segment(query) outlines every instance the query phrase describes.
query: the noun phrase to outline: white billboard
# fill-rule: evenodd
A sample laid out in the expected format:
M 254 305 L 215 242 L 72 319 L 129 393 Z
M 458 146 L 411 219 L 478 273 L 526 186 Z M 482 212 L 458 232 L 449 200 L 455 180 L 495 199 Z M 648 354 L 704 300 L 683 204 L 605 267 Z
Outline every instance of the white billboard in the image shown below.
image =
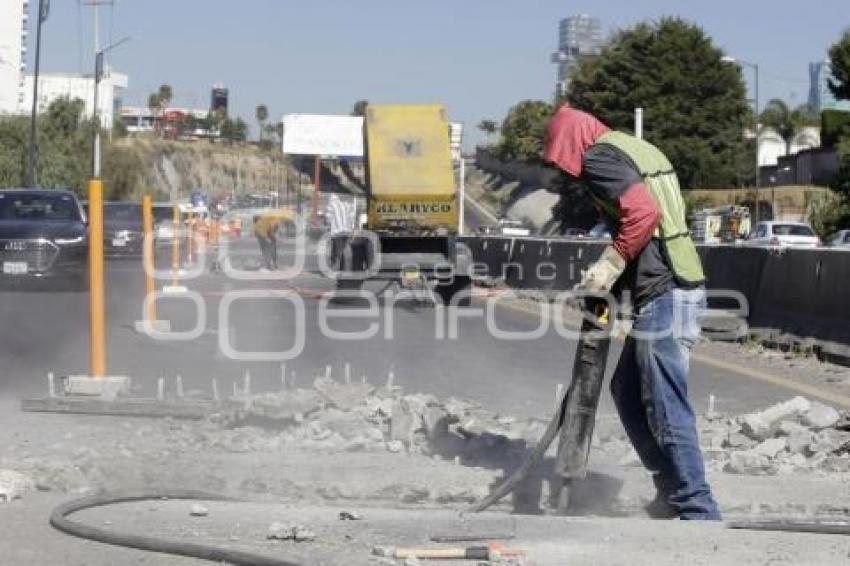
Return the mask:
M 363 127 L 364 121 L 362 117 L 300 114 L 288 114 L 283 117 L 283 153 L 296 155 L 363 157 L 364 153 L 363 140 Z

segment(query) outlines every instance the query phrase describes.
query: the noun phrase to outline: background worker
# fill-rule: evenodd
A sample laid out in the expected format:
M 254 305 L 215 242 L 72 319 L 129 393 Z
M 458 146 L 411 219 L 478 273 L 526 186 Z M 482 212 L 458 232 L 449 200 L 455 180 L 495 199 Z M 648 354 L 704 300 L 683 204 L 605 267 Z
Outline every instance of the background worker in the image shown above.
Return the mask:
M 611 391 L 625 431 L 645 467 L 651 472 L 658 493 L 648 510 L 655 516 L 677 516 L 682 519 L 720 520 L 718 508 L 706 479 L 693 410 L 686 395 L 690 350 L 701 332 L 698 317 L 705 306 L 704 274 L 685 221 L 685 206 L 675 172 L 666 157 L 654 146 L 630 135 L 610 130 L 592 115 L 564 106 L 557 111 L 549 125 L 544 158 L 561 172 L 560 183 L 573 187 L 580 182 L 603 213 L 615 233 L 613 243 L 604 249 L 601 258 L 584 273 L 578 288 L 596 293 L 629 293 L 634 303 L 634 323 L 611 382 Z
M 262 255 L 264 268 L 270 270 L 277 270 L 277 237 L 278 231 L 282 224 L 291 220 L 292 216 L 288 210 L 284 209 L 278 209 L 254 217 L 254 234 L 258 241 Z

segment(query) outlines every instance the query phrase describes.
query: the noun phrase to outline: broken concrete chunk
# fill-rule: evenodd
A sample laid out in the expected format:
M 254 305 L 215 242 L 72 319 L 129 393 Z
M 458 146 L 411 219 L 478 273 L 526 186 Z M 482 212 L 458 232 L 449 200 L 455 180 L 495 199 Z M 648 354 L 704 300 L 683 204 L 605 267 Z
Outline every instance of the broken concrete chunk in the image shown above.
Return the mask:
M 316 535 L 313 531 L 306 527 L 300 525 L 296 525 L 293 529 L 292 533 L 293 533 L 292 539 L 297 542 L 306 542 L 315 540 Z
M 314 381 L 314 389 L 330 403 L 343 411 L 349 411 L 359 406 L 366 405 L 369 395 L 373 392 L 374 388 L 367 383 L 338 383 L 332 379 L 324 378 L 319 378 Z
M 402 399 L 394 403 L 392 410 L 392 416 L 390 422 L 390 439 L 400 441 L 408 444 L 412 443 L 413 435 L 421 426 L 421 414 L 414 413 L 411 407 L 406 401 Z
M 781 421 L 796 417 L 807 411 L 811 408 L 811 402 L 804 398 L 799 396 L 790 400 L 773 406 L 760 412 L 743 415 L 740 419 L 742 432 L 754 440 L 763 441 L 772 436 L 776 425 Z
M 24 474 L 11 470 L 0 470 L 0 502 L 8 503 L 15 499 L 21 498 L 24 493 L 32 489 L 34 485 L 32 480 Z
M 746 474 L 763 475 L 772 473 L 772 467 L 768 461 L 767 457 L 752 450 L 732 453 L 729 461 L 724 468 L 724 472 L 736 474 Z
M 287 540 L 291 538 L 291 526 L 278 522 L 273 522 L 269 527 L 267 534 L 267 539 L 272 540 Z
M 778 454 L 786 449 L 787 445 L 787 439 L 783 437 L 779 438 L 773 438 L 766 440 L 751 450 L 755 453 L 770 458 L 775 458 Z
M 303 525 L 293 524 L 287 524 L 279 522 L 273 522 L 269 527 L 267 534 L 267 539 L 272 540 L 292 540 L 296 542 L 306 542 L 315 540 L 316 534 L 311 530 Z
M 199 504 L 193 504 L 190 509 L 190 515 L 197 517 L 204 517 L 208 516 L 209 512 L 208 508 L 203 505 Z
M 814 434 L 806 427 L 794 422 L 784 421 L 778 426 L 777 434 L 787 438 L 787 449 L 793 454 L 802 454 L 806 449 L 814 440 Z
M 815 401 L 811 406 L 802 416 L 801 420 L 803 424 L 812 428 L 819 430 L 834 426 L 840 420 L 840 414 L 834 408 Z
M 729 434 L 723 445 L 724 448 L 729 448 L 743 450 L 749 449 L 755 446 L 757 442 L 745 434 L 738 432 Z

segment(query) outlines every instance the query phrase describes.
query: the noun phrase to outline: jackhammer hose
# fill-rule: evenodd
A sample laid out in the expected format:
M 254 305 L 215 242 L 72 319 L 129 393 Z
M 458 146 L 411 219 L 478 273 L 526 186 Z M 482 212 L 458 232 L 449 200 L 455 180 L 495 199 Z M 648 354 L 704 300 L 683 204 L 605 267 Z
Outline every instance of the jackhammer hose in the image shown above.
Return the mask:
M 740 520 L 727 522 L 725 526 L 730 529 L 776 531 L 821 534 L 850 535 L 850 525 L 847 521 L 817 520 L 782 519 L 770 519 L 766 520 Z
M 171 554 L 242 566 L 305 566 L 301 563 L 246 552 L 189 542 L 173 541 L 147 536 L 115 532 L 70 520 L 69 515 L 87 509 L 106 506 L 119 503 L 152 500 L 172 499 L 185 500 L 232 501 L 237 500 L 214 494 L 192 490 L 169 490 L 158 492 L 147 492 L 131 490 L 121 490 L 110 492 L 103 492 L 71 501 L 58 506 L 51 512 L 50 523 L 53 527 L 69 535 L 104 543 L 147 551 Z
M 554 440 L 564 422 L 568 389 L 565 389 L 557 405 L 558 409 L 553 416 L 537 445 L 522 465 L 483 499 L 467 508 L 465 512 L 477 513 L 485 510 L 513 491 L 520 482 L 524 480 L 531 470 L 537 466 Z

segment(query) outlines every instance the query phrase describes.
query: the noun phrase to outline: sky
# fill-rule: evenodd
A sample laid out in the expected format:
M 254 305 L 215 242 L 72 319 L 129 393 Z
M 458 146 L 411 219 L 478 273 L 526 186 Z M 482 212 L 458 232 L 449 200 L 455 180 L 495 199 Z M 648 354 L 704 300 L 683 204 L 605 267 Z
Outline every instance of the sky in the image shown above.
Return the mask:
M 850 0 L 711 0 L 609 0 L 603 1 L 491 0 L 114 0 L 113 6 L 100 8 L 101 46 L 129 35 L 133 40 L 119 47 L 110 57 L 113 68 L 130 76 L 125 105 L 145 105 L 148 95 L 164 82 L 172 85 L 175 105 L 207 108 L 212 84 L 223 83 L 230 89 L 231 114 L 240 115 L 253 126 L 255 106 L 266 103 L 273 118 L 288 113 L 348 114 L 356 100 L 366 99 L 374 103 L 445 103 L 451 119 L 467 126 L 467 146 L 482 139 L 475 126 L 483 119 L 502 120 L 512 104 L 525 99 L 551 99 L 557 70 L 549 57 L 557 48 L 557 27 L 559 19 L 584 12 L 601 19 L 606 34 L 644 21 L 674 14 L 700 25 L 728 55 L 760 65 L 760 101 L 778 97 L 796 106 L 807 101 L 809 62 L 823 59 L 829 47 L 850 24 Z M 43 26 L 42 65 L 43 72 L 89 72 L 93 65 L 93 11 L 84 0 L 52 0 L 50 18 Z M 30 0 L 33 28 L 38 0 Z M 749 69 L 744 69 L 749 88 L 753 88 Z

